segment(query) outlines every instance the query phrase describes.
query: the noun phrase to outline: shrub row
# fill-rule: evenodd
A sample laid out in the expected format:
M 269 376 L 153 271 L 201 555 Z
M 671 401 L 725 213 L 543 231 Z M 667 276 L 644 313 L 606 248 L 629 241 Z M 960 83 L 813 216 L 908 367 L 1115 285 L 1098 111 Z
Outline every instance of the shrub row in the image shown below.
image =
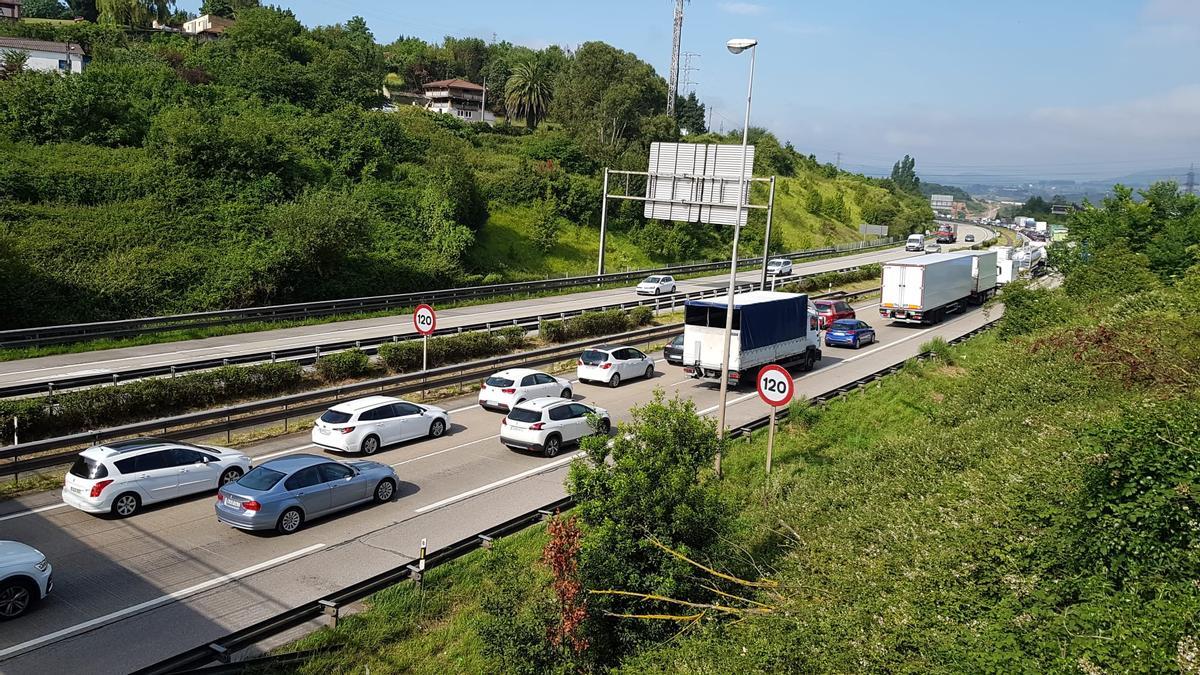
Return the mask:
M 827 272 L 804 277 L 796 281 L 781 286 L 775 290 L 784 292 L 803 293 L 824 290 L 830 287 L 880 278 L 882 266 L 878 264 L 869 264 L 854 270 L 843 272 Z
M 501 355 L 523 347 L 526 343 L 525 330 L 517 326 L 511 326 L 491 332 L 470 332 L 430 338 L 428 342 L 428 367 L 433 368 L 444 365 Z M 388 369 L 394 372 L 410 372 L 420 370 L 422 365 L 422 340 L 411 340 L 406 342 L 390 343 L 379 346 L 379 356 Z
M 318 359 L 315 365 L 317 373 L 321 379 L 327 382 L 339 381 L 362 376 L 368 373 L 370 366 L 369 358 L 361 349 L 357 348 L 323 356 Z
M 31 398 L 0 401 L 0 440 L 11 444 L 13 436 L 13 418 L 19 419 L 19 440 L 28 441 L 178 414 L 194 409 L 229 403 L 241 399 L 281 394 L 297 387 L 304 380 L 301 365 L 289 361 L 242 367 L 232 366 L 170 378 L 141 380 L 114 386 L 105 386 Z
M 629 311 L 618 309 L 585 313 L 579 316 L 567 319 L 542 321 L 539 328 L 540 336 L 548 342 L 562 343 L 589 337 L 609 335 L 628 331 L 638 327 L 649 325 L 654 317 L 653 311 L 650 307 L 640 306 Z

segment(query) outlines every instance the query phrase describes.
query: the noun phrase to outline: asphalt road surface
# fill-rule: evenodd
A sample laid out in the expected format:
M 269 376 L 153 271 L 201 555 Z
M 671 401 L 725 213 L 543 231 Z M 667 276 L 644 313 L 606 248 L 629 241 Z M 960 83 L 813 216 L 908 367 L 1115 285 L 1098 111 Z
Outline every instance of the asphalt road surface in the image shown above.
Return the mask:
M 414 333 L 410 314 L 348 321 L 143 346 L 25 359 L 0 363 L 0 387 L 46 382 L 87 375 L 102 375 L 136 369 L 268 352 L 333 342 L 360 340 Z M 438 313 L 438 328 L 491 322 L 500 324 L 521 318 L 633 301 L 639 298 L 631 287 L 472 306 L 446 310 Z M 829 259 L 796 265 L 792 278 L 912 256 L 900 247 Z M 725 287 L 728 275 L 717 275 L 678 282 L 678 291 L 686 292 Z M 986 239 L 987 229 L 962 225 L 961 234 L 974 233 L 979 241 Z M 760 278 L 760 271 L 740 273 L 739 280 L 750 281 Z M 955 247 L 970 246 L 961 241 Z
M 74 672 L 120 673 L 139 668 L 355 582 L 412 561 L 423 537 L 434 550 L 564 496 L 563 480 L 575 449 L 553 459 L 509 450 L 498 441 L 500 415 L 479 409 L 471 396 L 443 404 L 451 412 L 452 430 L 442 439 L 413 442 L 383 450 L 374 458 L 396 467 L 402 482 L 396 500 L 386 504 L 365 506 L 311 522 L 293 536 L 241 532 L 216 522 L 211 494 L 155 506 L 125 521 L 92 516 L 62 505 L 56 493 L 40 493 L 0 504 L 0 539 L 19 540 L 42 550 L 54 565 L 55 590 L 48 599 L 23 618 L 3 624 L 0 634 L 0 671 L 13 674 Z M 871 302 L 860 305 L 860 316 L 878 329 L 879 343 L 859 350 L 824 348 L 825 358 L 814 372 L 797 375 L 797 394 L 814 396 L 917 354 L 922 343 L 934 337 L 955 338 L 987 322 L 987 312 L 979 307 L 932 327 L 882 324 Z M 718 398 L 717 386 L 690 380 L 679 368 L 659 362 L 655 378 L 629 382 L 616 389 L 593 385 L 575 384 L 575 398 L 608 409 L 617 423 L 628 420 L 630 407 L 648 400 L 656 388 L 694 400 L 701 414 L 714 415 Z M 750 388 L 730 392 L 728 422 L 734 428 L 769 412 Z M 305 434 L 277 438 L 245 449 L 256 461 L 293 452 L 316 452 Z

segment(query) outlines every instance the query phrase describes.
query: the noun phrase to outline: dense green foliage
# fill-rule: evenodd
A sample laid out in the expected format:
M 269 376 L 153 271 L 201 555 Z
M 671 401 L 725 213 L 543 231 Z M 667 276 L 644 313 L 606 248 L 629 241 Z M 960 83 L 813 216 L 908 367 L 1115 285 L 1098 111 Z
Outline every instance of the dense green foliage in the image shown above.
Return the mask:
M 232 366 L 170 378 L 145 379 L 114 386 L 103 386 L 43 396 L 0 400 L 0 442 L 12 443 L 13 417 L 18 418 L 20 440 L 24 442 L 94 429 L 102 429 L 142 420 L 166 417 L 193 409 L 211 407 L 251 398 L 264 398 L 295 390 L 303 380 L 302 368 L 297 363 L 281 362 L 242 367 Z
M 591 337 L 614 335 L 648 325 L 653 321 L 654 313 L 650 307 L 641 306 L 628 310 L 615 309 L 611 310 L 587 312 L 575 317 L 557 320 L 545 320 L 540 323 L 539 330 L 540 337 L 549 342 L 561 343 Z
M 525 346 L 526 338 L 524 329 L 516 326 L 510 326 L 494 331 L 476 331 L 429 338 L 427 358 L 429 368 L 505 354 Z M 392 372 L 411 372 L 421 370 L 425 347 L 420 340 L 410 340 L 402 342 L 390 343 L 379 346 L 379 357 Z
M 239 1 L 210 3 L 208 10 L 238 18 L 219 40 L 195 41 L 178 35 L 127 32 L 111 24 L 0 23 L 0 33 L 83 44 L 93 59 L 82 74 L 62 76 L 24 70 L 0 82 L 0 304 L 0 327 L 52 324 L 362 295 L 579 272 L 595 267 L 602 167 L 643 168 L 650 142 L 678 138 L 678 124 L 664 115 L 665 83 L 646 62 L 603 43 L 589 42 L 570 54 L 553 47 L 539 51 L 450 37 L 439 46 L 408 38 L 381 47 L 360 17 L 339 25 L 304 28 L 290 11 Z M 773 251 L 858 239 L 856 219 L 885 223 L 901 234 L 928 221 L 928 208 L 890 183 L 837 172 L 755 128 L 756 173 L 781 175 Z M 533 133 L 504 122 L 493 129 L 401 105 L 393 112 L 378 111 L 383 81 L 410 89 L 439 77 L 487 78 L 490 106 L 502 114 L 509 77 L 530 75 L 537 74 L 521 109 L 554 124 Z M 731 233 L 726 229 L 646 220 L 635 202 L 610 203 L 608 258 L 613 266 L 639 267 L 727 256 Z M 747 247 L 762 246 L 763 218 L 756 212 L 744 234 Z M 734 137 L 703 133 L 688 140 L 730 143 Z M 687 115 L 703 114 L 703 105 L 685 98 Z M 138 12 L 158 12 L 159 4 L 138 2 Z
M 318 359 L 315 365 L 317 373 L 321 379 L 331 382 L 360 377 L 368 373 L 370 366 L 369 358 L 361 349 L 351 349 L 331 354 L 323 355 Z

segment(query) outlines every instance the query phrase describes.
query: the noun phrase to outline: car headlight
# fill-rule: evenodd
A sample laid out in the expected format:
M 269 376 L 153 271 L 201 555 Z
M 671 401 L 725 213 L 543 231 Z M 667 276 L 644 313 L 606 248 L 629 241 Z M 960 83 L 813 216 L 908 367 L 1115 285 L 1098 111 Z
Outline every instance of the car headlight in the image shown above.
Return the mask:
M 44 557 L 41 561 L 36 564 L 35 566 L 39 571 L 44 572 L 51 566 L 47 558 Z

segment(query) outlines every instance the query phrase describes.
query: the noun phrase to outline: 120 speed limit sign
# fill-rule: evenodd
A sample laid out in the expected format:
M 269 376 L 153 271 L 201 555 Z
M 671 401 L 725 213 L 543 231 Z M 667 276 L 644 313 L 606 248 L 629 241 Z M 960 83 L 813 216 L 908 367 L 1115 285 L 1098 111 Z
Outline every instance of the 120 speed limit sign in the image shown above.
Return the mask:
M 430 306 L 426 304 L 421 304 L 414 310 L 413 319 L 416 332 L 427 336 L 432 334 L 436 329 L 436 315 L 434 309 Z
M 794 382 L 787 370 L 777 364 L 772 364 L 761 369 L 758 376 L 757 385 L 758 394 L 764 402 L 774 407 L 786 406 L 791 400 L 794 392 Z

